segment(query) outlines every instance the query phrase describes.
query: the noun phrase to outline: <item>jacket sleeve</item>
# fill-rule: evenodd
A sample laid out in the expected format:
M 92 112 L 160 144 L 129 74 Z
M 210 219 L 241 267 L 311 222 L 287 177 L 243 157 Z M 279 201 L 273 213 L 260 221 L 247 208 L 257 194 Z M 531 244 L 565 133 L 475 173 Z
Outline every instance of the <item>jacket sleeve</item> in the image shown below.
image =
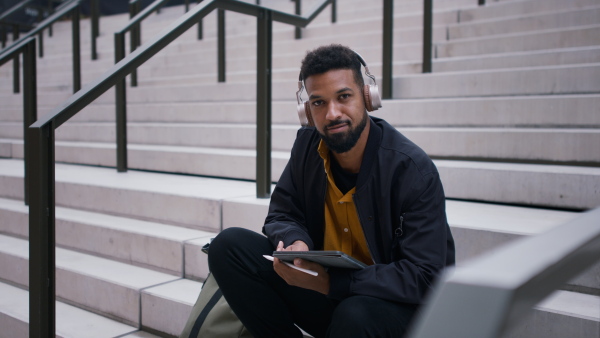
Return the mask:
M 445 199 L 441 182 L 437 172 L 431 172 L 416 179 L 412 174 L 410 189 L 395 186 L 396 192 L 391 204 L 402 211 L 398 220 L 392 220 L 392 231 L 401 226 L 402 234 L 399 238 L 395 238 L 391 250 L 392 257 L 388 263 L 375 264 L 359 271 L 352 271 L 337 269 L 330 269 L 330 275 L 331 284 L 329 297 L 336 299 L 342 299 L 352 295 L 366 295 L 398 302 L 417 304 L 421 303 L 425 295 L 431 287 L 435 279 L 446 264 L 447 244 L 447 238 L 450 234 L 447 223 L 445 212 Z
M 304 201 L 301 197 L 303 188 L 300 183 L 297 171 L 302 170 L 296 167 L 298 154 L 298 144 L 303 129 L 300 129 L 294 145 L 292 149 L 291 156 L 272 194 L 268 212 L 263 229 L 263 233 L 267 236 L 274 246 L 277 246 L 278 242 L 282 240 L 286 247 L 298 240 L 305 242 L 308 246 L 310 250 L 314 249 L 314 244 L 309 235 L 306 227 L 305 206 Z

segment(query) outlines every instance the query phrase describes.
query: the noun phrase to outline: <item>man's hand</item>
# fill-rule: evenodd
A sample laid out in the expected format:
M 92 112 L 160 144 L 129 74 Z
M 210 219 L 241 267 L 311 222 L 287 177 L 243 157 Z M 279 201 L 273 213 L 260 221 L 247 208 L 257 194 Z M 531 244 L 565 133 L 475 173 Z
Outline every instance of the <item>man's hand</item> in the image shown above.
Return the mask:
M 296 258 L 293 265 L 318 272 L 318 276 L 313 276 L 303 272 L 294 269 L 282 263 L 279 259 L 275 258 L 273 263 L 274 269 L 280 277 L 282 277 L 289 285 L 296 286 L 316 291 L 326 295 L 329 293 L 329 276 L 325 269 L 320 264 Z M 286 248 L 283 247 L 283 243 L 279 242 L 276 251 L 308 251 L 308 246 L 303 241 L 297 241 Z

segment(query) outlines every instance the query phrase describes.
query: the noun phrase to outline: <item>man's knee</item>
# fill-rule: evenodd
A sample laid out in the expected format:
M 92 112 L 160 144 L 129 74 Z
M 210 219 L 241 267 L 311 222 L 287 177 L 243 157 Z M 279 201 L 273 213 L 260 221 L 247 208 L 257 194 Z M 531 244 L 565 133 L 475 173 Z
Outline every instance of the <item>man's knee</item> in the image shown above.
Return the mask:
M 264 254 L 271 252 L 270 244 L 266 238 L 260 234 L 244 228 L 229 228 L 220 232 L 211 243 L 209 247 L 208 254 L 209 269 L 213 272 L 220 267 L 226 269 L 230 264 L 239 263 L 240 260 L 245 261 L 256 256 L 260 258 Z
M 209 268 L 212 272 L 217 267 L 222 265 L 229 255 L 230 251 L 240 244 L 242 239 L 244 238 L 244 233 L 248 230 L 241 228 L 229 228 L 220 232 L 212 241 L 209 246 L 208 255 Z

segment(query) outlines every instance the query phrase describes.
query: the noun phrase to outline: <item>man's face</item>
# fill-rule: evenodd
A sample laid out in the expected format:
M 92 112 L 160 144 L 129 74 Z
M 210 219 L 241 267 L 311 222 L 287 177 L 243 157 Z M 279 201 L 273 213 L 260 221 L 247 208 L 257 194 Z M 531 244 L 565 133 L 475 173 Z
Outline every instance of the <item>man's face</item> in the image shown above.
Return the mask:
M 306 89 L 309 96 L 310 109 L 316 128 L 329 149 L 337 153 L 347 152 L 355 146 L 368 121 L 363 99 L 362 88 L 355 82 L 352 69 L 339 69 L 320 74 L 312 75 L 305 80 Z

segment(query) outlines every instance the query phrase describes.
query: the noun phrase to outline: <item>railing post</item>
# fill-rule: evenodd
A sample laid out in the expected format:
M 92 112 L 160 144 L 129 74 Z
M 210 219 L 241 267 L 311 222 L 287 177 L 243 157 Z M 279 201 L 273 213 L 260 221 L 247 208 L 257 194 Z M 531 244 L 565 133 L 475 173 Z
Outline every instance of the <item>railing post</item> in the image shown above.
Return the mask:
M 384 0 L 383 15 L 383 43 L 382 54 L 383 58 L 382 63 L 382 99 L 392 99 L 393 93 L 393 29 L 394 25 L 393 18 L 394 14 L 393 7 L 393 0 Z
M 48 12 L 51 13 L 53 12 L 52 1 L 53 0 L 48 0 Z M 53 34 L 53 30 L 52 25 L 53 24 L 49 25 L 48 30 L 49 37 L 52 37 Z
M 423 32 L 423 50 L 422 73 L 432 73 L 432 34 L 433 24 L 432 15 L 433 7 L 432 0 L 424 0 L 424 14 L 423 25 L 424 23 Z
M 31 40 L 24 49 L 23 58 L 23 97 L 24 113 L 23 117 L 24 139 L 24 164 L 25 168 L 24 179 L 24 201 L 26 205 L 29 203 L 28 179 L 30 175 L 30 168 L 31 162 L 29 159 L 30 155 L 29 148 L 29 141 L 27 135 L 27 131 L 30 125 L 34 123 L 37 119 L 37 81 L 36 58 L 36 50 L 35 40 Z
M 30 146 L 30 160 L 29 194 L 30 198 L 29 211 L 29 337 L 55 337 L 55 218 L 54 183 L 55 179 L 54 170 L 54 130 L 52 122 L 44 127 L 29 129 L 27 134 Z
M 99 4 L 98 0 L 90 0 L 91 27 L 91 60 L 97 60 L 98 56 L 97 55 L 97 38 L 99 35 Z
M 226 82 L 225 70 L 226 66 L 225 56 L 226 52 L 225 47 L 226 49 L 225 42 L 225 10 L 222 9 L 218 9 L 218 82 Z
M 295 14 L 297 15 L 301 15 L 301 0 L 295 0 Z M 295 39 L 300 39 L 302 38 L 302 34 L 301 29 L 300 27 L 295 27 Z
M 198 40 L 202 40 L 203 38 L 203 19 L 200 19 L 198 22 L 197 27 L 198 25 L 197 32 L 197 38 Z M 197 2 L 198 4 L 204 0 L 198 0 Z
M 40 31 L 38 35 L 39 53 L 39 57 L 42 58 L 43 58 L 44 54 L 43 45 L 43 31 Z
M 260 0 L 256 0 L 256 5 L 260 5 Z
M 478 0 L 478 5 L 480 6 L 485 5 L 486 1 L 484 0 Z
M 202 19 L 198 21 L 197 28 L 197 38 L 198 40 L 202 40 L 203 38 L 203 21 Z
M 80 11 L 79 7 L 75 7 L 72 11 L 72 40 L 73 68 L 73 92 L 75 93 L 81 89 L 81 61 L 80 38 Z
M 43 30 L 38 33 L 38 38 L 39 50 L 38 48 L 40 58 L 43 58 L 44 53 L 43 48 Z M 38 11 L 38 19 L 37 17 L 38 23 L 43 21 L 44 16 L 43 15 L 43 11 L 41 7 L 37 9 Z
M 271 190 L 271 116 L 272 76 L 272 12 L 266 9 L 262 9 L 257 18 L 257 101 L 256 154 L 256 170 L 257 198 L 269 198 Z
M 126 109 L 126 81 L 124 76 L 122 79 L 117 82 L 115 86 L 116 96 L 116 131 L 117 153 L 117 172 L 127 172 L 127 137 L 126 130 L 127 126 Z M 124 33 L 115 33 L 115 64 L 122 60 L 125 56 L 125 44 Z
M 336 23 L 337 19 L 337 0 L 332 0 L 331 5 L 331 21 L 332 23 Z
M 5 25 L 0 25 L 0 37 L 2 49 L 6 47 L 7 34 L 6 36 L 6 28 L 3 26 Z
M 19 60 L 20 55 L 18 54 L 17 53 L 13 59 L 13 92 L 15 93 L 19 93 L 20 91 L 20 58 Z M 19 28 L 17 24 L 13 25 L 13 43 L 19 39 Z
M 189 10 L 189 0 L 185 0 L 185 12 L 186 14 Z
M 130 34 L 130 53 L 136 50 L 136 48 L 140 45 L 141 33 L 141 25 L 138 23 L 131 29 Z M 140 1 L 136 1 L 134 2 L 130 2 L 129 7 L 130 15 L 130 19 L 136 16 L 140 11 Z M 137 78 L 137 69 L 134 69 L 130 75 L 131 86 L 136 87 L 138 83 Z

